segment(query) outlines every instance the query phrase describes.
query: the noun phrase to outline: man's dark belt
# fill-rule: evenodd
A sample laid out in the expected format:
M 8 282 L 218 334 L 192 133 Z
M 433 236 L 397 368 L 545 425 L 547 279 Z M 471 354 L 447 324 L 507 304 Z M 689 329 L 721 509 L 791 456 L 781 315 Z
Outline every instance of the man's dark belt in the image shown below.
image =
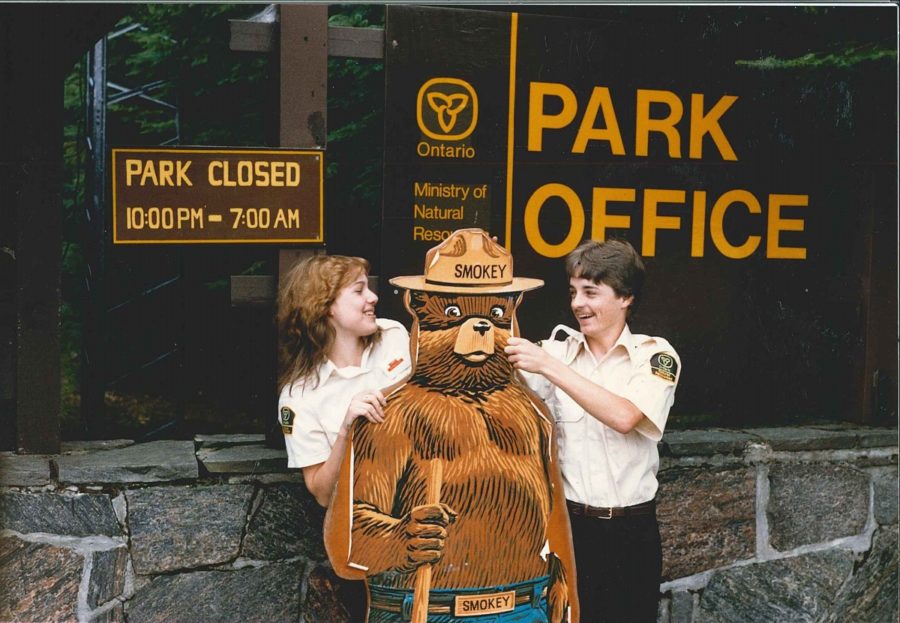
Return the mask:
M 656 506 L 655 499 L 632 506 L 622 507 L 594 507 L 587 505 L 574 502 L 567 500 L 567 506 L 569 510 L 573 515 L 604 519 L 611 519 L 654 514 Z
M 530 581 L 502 586 L 474 589 L 438 589 L 430 591 L 428 614 L 446 614 L 460 616 L 467 615 L 455 612 L 456 599 L 473 598 L 481 598 L 488 600 L 497 595 L 509 596 L 509 602 L 514 608 L 527 603 L 536 608 L 547 595 L 548 576 L 544 576 Z M 404 621 L 410 620 L 413 597 L 413 591 L 406 589 L 398 589 L 369 584 L 370 608 L 400 614 Z

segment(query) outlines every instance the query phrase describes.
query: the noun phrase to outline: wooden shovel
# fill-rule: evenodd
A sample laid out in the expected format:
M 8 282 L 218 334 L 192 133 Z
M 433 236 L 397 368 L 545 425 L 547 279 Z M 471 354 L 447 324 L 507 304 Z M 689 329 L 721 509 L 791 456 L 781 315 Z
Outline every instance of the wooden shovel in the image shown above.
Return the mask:
M 411 623 L 426 623 L 428 615 L 428 605 L 432 574 L 432 564 L 423 564 L 418 567 L 416 571 L 411 619 Z M 429 467 L 429 473 L 426 485 L 426 504 L 440 504 L 440 493 L 442 481 L 442 463 L 440 459 L 431 459 Z

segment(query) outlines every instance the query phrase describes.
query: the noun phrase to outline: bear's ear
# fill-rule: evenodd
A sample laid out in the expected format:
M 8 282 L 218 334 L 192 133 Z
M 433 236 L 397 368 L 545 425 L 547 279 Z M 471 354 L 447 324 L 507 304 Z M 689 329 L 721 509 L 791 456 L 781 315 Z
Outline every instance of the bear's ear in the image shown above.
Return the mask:
M 414 314 L 425 307 L 428 303 L 430 299 L 430 295 L 426 292 L 407 290 L 405 299 L 406 305 L 409 311 Z

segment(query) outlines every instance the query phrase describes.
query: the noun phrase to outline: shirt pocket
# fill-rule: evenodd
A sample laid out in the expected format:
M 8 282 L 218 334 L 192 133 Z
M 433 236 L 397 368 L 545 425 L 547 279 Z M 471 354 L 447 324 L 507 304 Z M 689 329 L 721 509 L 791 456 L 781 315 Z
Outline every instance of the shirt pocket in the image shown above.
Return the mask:
M 570 454 L 578 440 L 584 437 L 584 423 L 586 415 L 582 407 L 560 389 L 556 389 L 551 397 L 552 404 L 548 405 L 553 413 L 556 425 L 557 437 L 557 446 L 562 462 L 569 462 L 568 458 L 575 460 Z

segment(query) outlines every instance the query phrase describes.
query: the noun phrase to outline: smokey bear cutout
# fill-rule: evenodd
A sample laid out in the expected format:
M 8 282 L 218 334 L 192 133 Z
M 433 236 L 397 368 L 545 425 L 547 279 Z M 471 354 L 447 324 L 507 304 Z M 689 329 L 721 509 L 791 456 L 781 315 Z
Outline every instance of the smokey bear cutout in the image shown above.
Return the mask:
M 406 309 L 415 317 L 411 334 L 412 373 L 406 380 L 383 390 L 387 398 L 384 423 L 376 424 L 357 418 L 325 524 L 326 550 L 338 575 L 367 581 L 369 623 L 423 623 L 480 622 L 554 623 L 579 621 L 570 529 L 556 456 L 552 421 L 545 406 L 519 379 L 503 350 L 509 337 L 517 334 L 516 310 L 525 291 L 542 286 L 541 280 L 512 277 L 512 256 L 480 229 L 460 229 L 427 253 L 425 275 L 393 278 L 390 283 L 405 288 Z

